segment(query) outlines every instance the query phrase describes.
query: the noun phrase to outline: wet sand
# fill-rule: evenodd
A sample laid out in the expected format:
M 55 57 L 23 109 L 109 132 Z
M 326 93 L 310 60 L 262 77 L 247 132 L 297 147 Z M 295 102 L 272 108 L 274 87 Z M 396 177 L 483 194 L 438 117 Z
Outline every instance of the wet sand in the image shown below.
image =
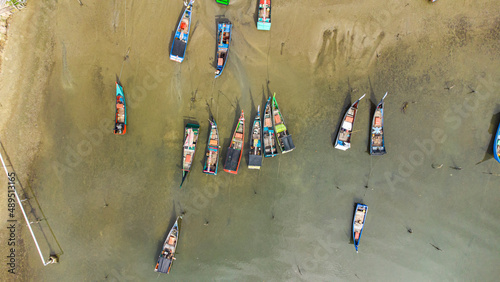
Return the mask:
M 145 281 L 158 279 L 153 270 L 162 243 L 176 216 L 185 213 L 181 227 L 177 258 L 170 274 L 174 280 L 357 280 L 395 281 L 403 277 L 414 281 L 431 280 L 494 280 L 498 275 L 500 214 L 495 207 L 500 195 L 497 184 L 500 167 L 487 152 L 494 128 L 498 124 L 500 77 L 499 63 L 500 9 L 496 1 L 439 1 L 432 5 L 423 0 L 410 3 L 367 1 L 308 1 L 307 8 L 299 1 L 273 1 L 271 32 L 255 30 L 256 1 L 233 1 L 228 8 L 209 1 L 196 1 L 186 59 L 181 65 L 167 60 L 171 37 L 182 8 L 182 1 L 144 2 L 120 1 L 45 2 L 35 1 L 12 18 L 8 42 L 3 53 L 0 96 L 1 138 L 22 180 L 31 184 L 64 252 L 60 264 L 43 267 L 25 227 L 22 231 L 26 258 L 20 261 L 18 272 L 32 280 Z M 237 177 L 221 171 L 215 178 L 201 173 L 208 128 L 208 104 L 220 128 L 222 154 L 219 166 L 223 166 L 229 139 L 241 109 L 245 111 L 248 129 L 258 106 L 274 91 L 297 149 L 291 153 L 264 160 L 261 172 L 246 169 L 246 151 Z M 221 77 L 214 81 L 215 15 L 230 19 L 235 24 L 228 63 Z M 372 158 L 367 152 L 371 112 L 386 91 L 386 139 L 388 155 Z M 182 189 L 178 188 L 181 178 L 180 166 L 184 122 L 193 119 L 201 124 L 200 139 L 192 170 Z M 346 107 L 364 93 L 368 93 L 359 108 L 351 150 L 344 152 L 333 149 L 332 142 Z M 126 136 L 112 135 L 115 76 L 120 76 L 128 104 L 128 128 Z M 354 202 L 364 202 L 370 208 L 358 253 L 349 245 Z M 404 113 L 400 110 L 406 101 L 408 106 Z

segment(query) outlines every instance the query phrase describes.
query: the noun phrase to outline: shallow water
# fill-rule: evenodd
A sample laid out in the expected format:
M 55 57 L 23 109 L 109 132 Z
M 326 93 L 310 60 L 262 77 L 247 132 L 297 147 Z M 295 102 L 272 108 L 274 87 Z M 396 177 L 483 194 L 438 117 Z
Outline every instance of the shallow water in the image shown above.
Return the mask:
M 181 226 L 177 257 L 169 277 L 178 280 L 305 280 L 310 281 L 367 279 L 380 280 L 494 280 L 498 276 L 499 254 L 498 187 L 500 167 L 487 153 L 494 116 L 500 109 L 499 28 L 498 5 L 490 1 L 466 1 L 460 8 L 444 1 L 431 5 L 423 1 L 403 7 L 395 0 L 376 13 L 377 1 L 315 1 L 303 8 L 298 0 L 274 4 L 272 31 L 256 31 L 254 17 L 255 1 L 235 1 L 227 8 L 208 1 L 196 1 L 186 59 L 181 65 L 167 60 L 171 37 L 182 8 L 182 1 L 85 1 L 81 8 L 76 1 L 47 5 L 37 1 L 26 9 L 47 8 L 46 36 L 29 40 L 50 44 L 52 62 L 40 120 L 43 128 L 42 144 L 33 168 L 33 186 L 64 252 L 58 265 L 42 267 L 30 241 L 25 240 L 29 256 L 29 270 L 38 280 L 97 281 L 154 281 L 159 275 L 152 271 L 165 236 L 177 216 L 185 212 Z M 256 110 L 274 91 L 296 147 L 292 153 L 264 159 L 261 171 L 246 169 L 249 131 Z M 222 15 L 235 23 L 228 63 L 221 77 L 214 81 L 215 29 L 214 15 Z M 245 111 L 247 147 L 237 176 L 222 172 L 227 147 L 241 109 Z M 371 112 L 387 90 L 385 120 L 387 155 L 373 158 L 367 153 Z M 366 92 L 367 96 L 360 103 L 351 150 L 344 152 L 333 149 L 332 141 L 347 106 Z M 200 139 L 192 170 L 180 190 L 183 126 L 193 120 L 200 123 Z M 222 149 L 218 176 L 203 175 L 202 171 L 211 110 L 219 127 Z M 128 104 L 128 126 L 126 136 L 112 135 L 114 112 L 114 80 L 119 75 Z M 370 206 L 358 254 L 349 242 L 355 202 L 362 202 Z M 304 17 L 305 12 L 312 12 L 317 18 Z M 401 109 L 404 102 L 410 103 L 404 114 Z

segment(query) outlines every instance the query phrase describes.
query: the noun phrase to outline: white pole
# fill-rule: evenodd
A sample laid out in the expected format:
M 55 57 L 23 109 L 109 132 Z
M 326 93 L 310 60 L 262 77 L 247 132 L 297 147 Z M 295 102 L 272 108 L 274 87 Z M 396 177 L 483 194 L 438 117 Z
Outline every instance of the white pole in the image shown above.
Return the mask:
M 47 265 L 44 259 L 41 251 L 36 238 L 31 227 L 31 225 L 26 214 L 16 188 L 14 186 L 14 192 L 19 205 L 24 217 L 32 237 L 34 241 L 39 254 L 43 264 L 44 264 L 45 267 Z M 2 155 L 0 151 L 0 158 L 7 177 L 9 180 L 8 172 Z

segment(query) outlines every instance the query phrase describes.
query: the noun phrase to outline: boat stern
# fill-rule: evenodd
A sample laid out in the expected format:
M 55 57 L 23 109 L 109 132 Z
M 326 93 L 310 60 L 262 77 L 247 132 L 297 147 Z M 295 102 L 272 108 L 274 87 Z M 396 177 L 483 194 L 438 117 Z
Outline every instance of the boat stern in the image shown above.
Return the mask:
M 264 22 L 258 21 L 257 24 L 257 29 L 260 30 L 270 30 L 271 26 L 271 23 L 269 22 Z

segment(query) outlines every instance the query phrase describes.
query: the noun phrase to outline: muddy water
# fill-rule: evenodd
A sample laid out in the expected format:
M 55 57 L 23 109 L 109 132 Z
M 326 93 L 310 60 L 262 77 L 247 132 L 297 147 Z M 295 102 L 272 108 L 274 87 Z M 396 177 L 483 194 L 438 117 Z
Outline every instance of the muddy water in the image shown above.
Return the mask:
M 126 1 L 72 1 L 47 4 L 35 1 L 30 9 L 46 9 L 46 37 L 37 40 L 50 43 L 51 56 L 39 119 L 42 125 L 41 146 L 32 168 L 32 184 L 63 249 L 60 264 L 42 268 L 34 249 L 26 239 L 29 266 L 24 269 L 40 280 L 99 281 L 110 279 L 121 281 L 146 281 L 158 278 L 153 270 L 160 247 L 176 216 L 184 212 L 177 258 L 170 275 L 177 280 L 352 280 L 358 279 L 397 280 L 404 276 L 416 281 L 446 279 L 494 280 L 499 262 L 499 210 L 492 208 L 498 200 L 499 165 L 487 154 L 495 119 L 491 119 L 499 110 L 499 8 L 494 1 L 467 1 L 459 5 L 442 1 L 432 5 L 425 1 L 403 4 L 393 0 L 381 7 L 377 1 L 309 1 L 307 7 L 297 1 L 273 3 L 273 24 L 270 33 L 255 30 L 255 1 L 234 1 L 228 8 L 209 1 L 196 1 L 186 60 L 181 65 L 167 60 L 172 33 L 182 9 L 182 1 Z M 258 106 L 275 91 L 297 150 L 265 161 L 260 172 L 246 169 L 246 151 L 237 177 L 221 171 L 215 178 L 201 173 L 210 111 L 216 118 L 222 139 L 222 167 L 229 139 L 241 109 L 245 111 L 248 129 Z M 235 24 L 229 60 L 222 76 L 214 81 L 215 15 L 230 19 Z M 386 91 L 386 140 L 388 155 L 372 158 L 367 152 L 371 112 Z M 200 140 L 192 171 L 180 190 L 180 164 L 184 123 L 195 120 L 201 124 Z M 346 152 L 333 149 L 332 142 L 345 108 L 364 93 L 355 125 L 352 148 Z M 118 76 L 124 88 L 128 107 L 128 128 L 126 136 L 113 136 L 114 80 Z M 349 241 L 355 202 L 364 202 L 370 208 L 358 255 Z

